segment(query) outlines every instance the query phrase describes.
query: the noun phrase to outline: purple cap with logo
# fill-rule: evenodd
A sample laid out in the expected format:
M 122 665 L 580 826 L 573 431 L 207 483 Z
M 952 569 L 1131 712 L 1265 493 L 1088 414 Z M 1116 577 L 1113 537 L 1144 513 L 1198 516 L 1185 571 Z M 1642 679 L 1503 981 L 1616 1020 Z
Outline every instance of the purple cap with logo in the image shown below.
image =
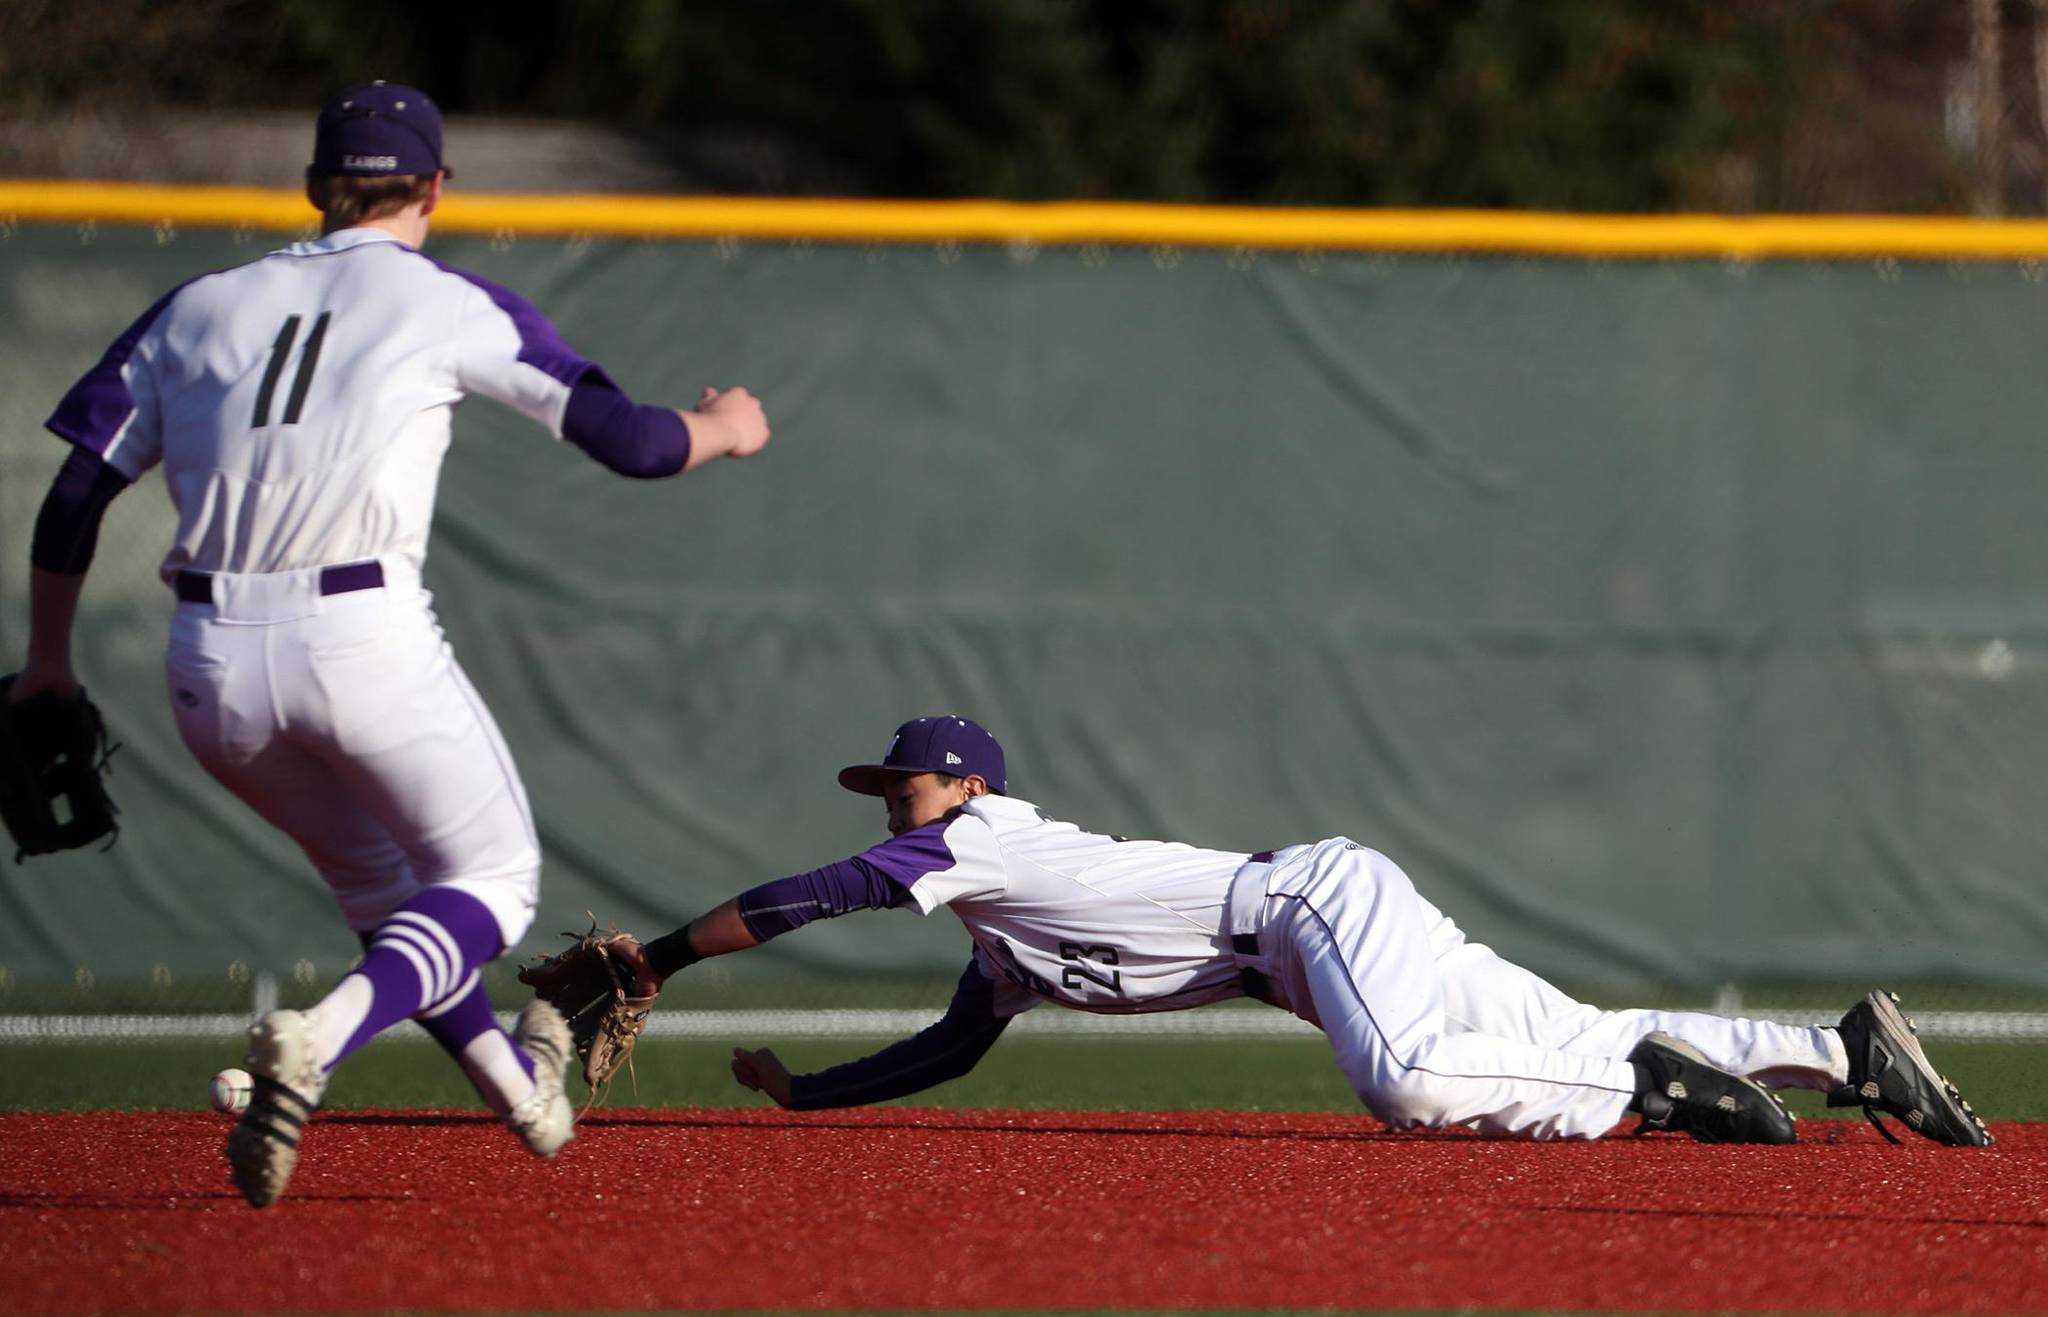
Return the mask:
M 847 790 L 876 797 L 883 794 L 883 785 L 892 774 L 943 772 L 958 777 L 980 775 L 994 794 L 1004 794 L 1007 786 L 1004 753 L 995 738 L 977 723 L 951 715 L 917 718 L 899 726 L 880 764 L 853 765 L 840 771 L 837 781 Z
M 426 94 L 412 87 L 380 81 L 340 91 L 323 106 L 317 122 L 314 158 L 307 172 L 313 177 L 427 175 L 446 169 L 442 159 L 442 122 L 439 110 Z

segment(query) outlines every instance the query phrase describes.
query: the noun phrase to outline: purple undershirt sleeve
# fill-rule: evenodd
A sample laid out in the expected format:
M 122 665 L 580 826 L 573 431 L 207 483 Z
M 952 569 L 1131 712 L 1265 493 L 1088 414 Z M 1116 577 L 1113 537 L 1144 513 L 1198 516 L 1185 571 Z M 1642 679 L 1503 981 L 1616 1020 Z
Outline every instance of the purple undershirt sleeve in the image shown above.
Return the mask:
M 864 1105 L 913 1094 L 967 1074 L 988 1051 L 1009 1023 L 994 1014 L 994 985 L 971 960 L 944 1017 L 931 1027 L 874 1055 L 812 1074 L 792 1076 L 791 1109 L 808 1110 Z
M 743 923 L 758 940 L 764 941 L 792 930 L 815 919 L 834 917 L 863 909 L 887 909 L 910 901 L 910 891 L 860 855 L 808 872 L 762 884 L 738 896 L 738 910 Z
M 42 504 L 36 520 L 31 547 L 31 561 L 38 568 L 61 575 L 79 575 L 87 570 L 95 551 L 101 520 L 108 505 L 130 482 L 92 450 L 75 446 L 54 480 Z
M 637 404 L 594 368 L 572 386 L 562 419 L 563 436 L 613 472 L 633 478 L 652 479 L 675 475 L 687 465 L 691 449 L 690 429 L 677 412 L 669 408 Z

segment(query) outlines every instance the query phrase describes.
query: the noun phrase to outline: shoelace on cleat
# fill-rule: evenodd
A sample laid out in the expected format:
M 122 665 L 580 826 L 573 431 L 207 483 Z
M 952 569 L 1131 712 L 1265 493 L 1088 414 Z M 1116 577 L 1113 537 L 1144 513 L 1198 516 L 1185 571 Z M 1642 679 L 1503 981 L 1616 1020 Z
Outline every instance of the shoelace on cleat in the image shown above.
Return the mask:
M 1869 1103 L 1864 1103 L 1861 1109 L 1867 1120 L 1886 1140 L 1896 1146 L 1903 1146 L 1903 1141 L 1898 1138 L 1889 1129 L 1878 1117 L 1876 1107 Z

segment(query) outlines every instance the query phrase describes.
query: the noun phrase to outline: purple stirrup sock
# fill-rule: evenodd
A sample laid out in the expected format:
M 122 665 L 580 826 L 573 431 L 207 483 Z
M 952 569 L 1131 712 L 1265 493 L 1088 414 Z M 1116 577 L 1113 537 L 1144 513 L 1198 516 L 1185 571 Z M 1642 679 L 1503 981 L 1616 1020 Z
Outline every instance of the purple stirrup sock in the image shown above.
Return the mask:
M 450 1055 L 461 1061 L 469 1044 L 479 1036 L 498 1029 L 497 1023 L 479 974 L 472 972 L 467 990 L 418 1017 L 418 1022 Z M 509 1049 L 529 1079 L 533 1078 L 534 1064 L 523 1050 L 514 1045 Z
M 472 983 L 473 971 L 502 951 L 501 933 L 495 918 L 482 902 L 462 890 L 430 886 L 409 900 L 369 934 L 369 951 L 353 974 L 367 980 L 373 992 L 368 1012 L 338 1053 L 326 1063 L 329 1069 L 383 1030 L 461 992 L 476 997 L 486 1025 L 493 1023 L 478 980 Z

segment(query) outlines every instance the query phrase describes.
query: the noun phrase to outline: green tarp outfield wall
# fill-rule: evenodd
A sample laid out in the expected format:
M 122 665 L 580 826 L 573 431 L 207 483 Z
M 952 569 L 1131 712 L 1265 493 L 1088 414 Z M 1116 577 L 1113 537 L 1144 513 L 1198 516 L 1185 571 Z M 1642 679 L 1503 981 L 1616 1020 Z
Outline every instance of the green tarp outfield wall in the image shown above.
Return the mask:
M 427 574 L 454 648 L 503 725 L 534 801 L 548 860 L 532 951 L 594 911 L 629 928 L 661 932 L 746 885 L 839 858 L 883 837 L 879 805 L 834 786 L 838 766 L 877 755 L 901 718 L 956 710 L 984 721 L 1008 747 L 1014 792 L 1091 828 L 1248 850 L 1341 833 L 1388 853 L 1476 938 L 1574 985 L 1884 977 L 2048 987 L 2048 808 L 2048 533 L 2044 528 L 2048 291 L 2030 263 L 1650 261 L 1057 247 L 451 238 L 434 255 L 520 289 L 642 399 L 689 403 L 704 385 L 748 384 L 766 399 L 776 436 L 766 455 L 654 483 L 625 482 L 485 400 L 460 409 Z M 338 972 L 356 951 L 304 861 L 186 758 L 164 705 L 159 655 L 171 599 L 153 575 L 172 521 L 155 475 L 115 502 L 87 591 L 78 664 L 124 743 L 112 781 L 126 829 L 113 851 L 34 861 L 0 881 L 0 966 L 17 982 L 293 965 Z M 33 513 L 64 451 L 39 425 L 68 384 L 165 288 L 278 245 L 266 234 L 20 223 L 0 234 L 0 652 L 19 665 Z M 889 912 L 808 928 L 748 960 L 774 970 L 950 970 L 966 953 L 954 920 Z

